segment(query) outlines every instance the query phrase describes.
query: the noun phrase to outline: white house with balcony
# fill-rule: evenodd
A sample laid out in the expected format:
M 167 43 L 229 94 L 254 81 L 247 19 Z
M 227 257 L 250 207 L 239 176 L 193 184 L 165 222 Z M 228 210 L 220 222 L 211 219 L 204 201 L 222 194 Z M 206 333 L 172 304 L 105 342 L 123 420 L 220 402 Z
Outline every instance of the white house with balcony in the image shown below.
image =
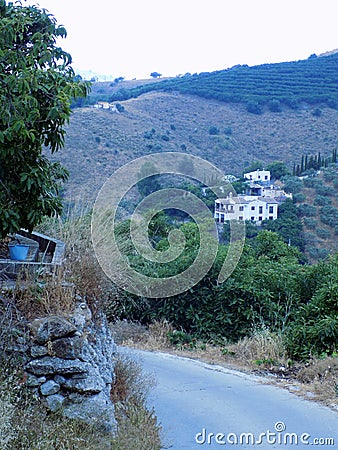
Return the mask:
M 264 220 L 276 220 L 278 212 L 278 201 L 273 198 L 268 197 L 250 196 L 244 195 L 234 196 L 230 193 L 226 198 L 219 198 L 215 200 L 214 219 L 215 217 L 216 222 L 223 223 L 230 220 L 234 220 L 253 221 L 259 224 Z

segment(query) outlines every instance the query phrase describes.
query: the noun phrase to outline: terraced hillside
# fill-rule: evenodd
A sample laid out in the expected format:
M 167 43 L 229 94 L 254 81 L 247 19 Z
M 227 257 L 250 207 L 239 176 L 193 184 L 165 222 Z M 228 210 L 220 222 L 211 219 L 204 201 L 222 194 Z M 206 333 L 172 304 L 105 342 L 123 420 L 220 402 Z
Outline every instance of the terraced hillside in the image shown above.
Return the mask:
M 316 177 L 303 178 L 303 187 L 295 197 L 303 223 L 304 233 L 305 250 L 310 260 L 325 258 L 330 253 L 338 252 L 338 165 L 332 165 L 319 173 Z

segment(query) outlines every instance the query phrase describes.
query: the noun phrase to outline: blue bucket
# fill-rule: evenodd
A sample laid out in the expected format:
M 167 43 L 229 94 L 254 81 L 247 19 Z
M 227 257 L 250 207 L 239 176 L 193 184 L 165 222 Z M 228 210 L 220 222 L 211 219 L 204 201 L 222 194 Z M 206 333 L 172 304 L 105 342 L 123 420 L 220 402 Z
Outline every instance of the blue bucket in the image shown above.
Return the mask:
M 28 254 L 29 248 L 29 246 L 24 244 L 18 244 L 14 245 L 9 245 L 10 258 L 13 260 L 23 261 L 26 260 Z

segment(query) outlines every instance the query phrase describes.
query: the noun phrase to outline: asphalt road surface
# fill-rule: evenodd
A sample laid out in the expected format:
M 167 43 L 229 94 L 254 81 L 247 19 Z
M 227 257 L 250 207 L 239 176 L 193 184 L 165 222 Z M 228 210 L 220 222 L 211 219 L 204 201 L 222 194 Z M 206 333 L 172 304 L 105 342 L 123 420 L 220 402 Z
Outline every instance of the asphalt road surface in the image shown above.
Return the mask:
M 295 449 L 304 448 L 338 449 L 338 413 L 311 401 L 305 400 L 281 388 L 262 383 L 262 379 L 235 371 L 189 359 L 162 353 L 123 349 L 130 356 L 140 362 L 145 372 L 153 373 L 158 383 L 149 396 L 149 406 L 154 407 L 159 421 L 163 428 L 163 438 L 164 448 L 175 450 L 214 449 L 230 448 L 237 449 Z

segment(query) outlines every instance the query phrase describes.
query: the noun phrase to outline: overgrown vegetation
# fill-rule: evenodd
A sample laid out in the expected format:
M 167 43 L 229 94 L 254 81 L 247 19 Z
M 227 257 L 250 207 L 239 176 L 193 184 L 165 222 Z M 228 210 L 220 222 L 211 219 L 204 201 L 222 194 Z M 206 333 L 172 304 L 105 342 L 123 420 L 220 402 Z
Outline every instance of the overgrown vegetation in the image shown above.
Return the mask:
M 297 248 L 284 242 L 277 233 L 270 231 L 262 231 L 254 238 L 247 241 L 241 258 L 232 275 L 225 283 L 217 285 L 217 277 L 229 245 L 220 245 L 217 257 L 212 268 L 204 279 L 189 290 L 177 296 L 157 300 L 145 299 L 138 301 L 132 295 L 124 293 L 118 297 L 113 309 L 109 312 L 111 319 L 115 316 L 148 324 L 155 320 L 166 320 L 193 337 L 217 343 L 219 340 L 226 339 L 233 342 L 251 334 L 253 329 L 265 328 L 276 333 L 282 333 L 287 350 L 291 358 L 304 360 L 323 353 L 332 354 L 337 350 L 338 332 L 336 298 L 331 298 L 338 284 L 338 256 L 333 256 L 327 261 L 310 266 L 304 264 L 304 257 Z M 131 265 L 137 270 L 148 275 L 163 277 L 172 276 L 180 272 L 193 261 L 199 242 L 197 226 L 189 222 L 179 227 L 187 239 L 184 254 L 169 265 L 154 268 L 155 263 L 147 263 L 131 251 L 127 256 Z M 126 243 L 128 226 L 120 230 L 118 237 Z M 168 246 L 165 237 L 154 245 L 159 250 Z M 303 332 L 303 340 L 298 334 Z

